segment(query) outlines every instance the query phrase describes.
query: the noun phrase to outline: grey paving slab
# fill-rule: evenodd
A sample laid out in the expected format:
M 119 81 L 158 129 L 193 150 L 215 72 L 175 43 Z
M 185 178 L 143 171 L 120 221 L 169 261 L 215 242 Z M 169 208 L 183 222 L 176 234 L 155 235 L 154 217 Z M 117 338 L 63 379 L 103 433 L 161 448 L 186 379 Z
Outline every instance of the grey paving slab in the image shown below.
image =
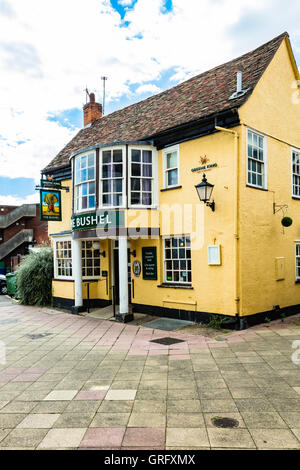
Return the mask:
M 291 362 L 292 342 L 300 338 L 300 315 L 292 318 L 278 329 L 275 322 L 245 331 L 227 333 L 225 342 L 206 336 L 185 336 L 180 332 L 165 331 L 129 325 L 117 325 L 113 322 L 63 314 L 63 322 L 58 322 L 59 315 L 50 314 L 36 308 L 10 305 L 10 316 L 15 308 L 16 318 L 22 311 L 22 321 L 1 324 L 0 339 L 15 348 L 7 354 L 7 365 L 0 365 L 0 449 L 38 449 L 116 448 L 203 449 L 300 449 L 300 368 Z M 172 336 L 183 339 L 182 345 L 167 347 L 149 343 L 149 339 Z M 237 419 L 238 425 L 235 429 L 216 428 L 212 419 L 217 417 Z M 25 334 L 35 334 L 45 331 L 54 335 L 37 340 L 26 338 Z M 7 307 L 3 306 L 0 312 L 6 312 Z

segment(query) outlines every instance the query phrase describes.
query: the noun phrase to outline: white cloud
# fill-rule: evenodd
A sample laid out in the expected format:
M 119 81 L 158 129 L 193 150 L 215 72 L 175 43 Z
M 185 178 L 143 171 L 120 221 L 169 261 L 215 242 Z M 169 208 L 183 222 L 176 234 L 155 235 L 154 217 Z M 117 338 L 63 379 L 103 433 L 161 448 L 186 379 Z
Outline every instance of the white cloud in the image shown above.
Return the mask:
M 283 32 L 275 21 L 284 9 L 286 21 L 291 20 L 294 37 L 300 39 L 296 20 L 299 16 L 299 0 L 289 0 L 289 10 L 278 0 L 173 0 L 173 10 L 167 14 L 162 8 L 163 0 L 140 0 L 126 13 L 125 20 L 131 23 L 125 28 L 118 12 L 112 8 L 110 0 L 25 0 L 0 1 L 0 71 L 0 175 L 14 177 L 32 177 L 38 180 L 40 171 L 72 137 L 78 129 L 69 129 L 46 118 L 71 108 L 81 108 L 85 100 L 84 90 L 87 84 L 90 91 L 96 91 L 96 98 L 101 101 L 101 75 L 108 76 L 106 105 L 125 97 L 132 101 L 140 99 L 140 93 L 157 93 L 160 87 L 150 82 L 159 80 L 164 72 L 173 70 L 173 83 L 183 80 L 255 47 L 272 36 L 261 38 L 251 34 L 246 45 L 241 45 L 231 30 L 246 13 L 261 14 L 267 21 L 270 35 L 270 24 L 277 24 L 273 35 Z M 127 6 L 133 2 L 126 0 L 119 0 L 120 5 Z M 131 85 L 137 86 L 135 96 L 132 92 Z
M 128 6 L 132 5 L 133 1 L 134 0 L 119 0 L 118 3 L 123 6 Z
M 7 205 L 18 206 L 24 204 L 40 203 L 39 202 L 39 195 L 40 194 L 36 193 L 35 194 L 31 194 L 23 198 L 17 196 L 9 195 L 1 195 L 0 193 L 0 205 Z
M 154 94 L 158 93 L 162 91 L 160 88 L 153 84 L 146 84 L 138 87 L 135 91 L 138 94 L 143 94 L 145 93 Z

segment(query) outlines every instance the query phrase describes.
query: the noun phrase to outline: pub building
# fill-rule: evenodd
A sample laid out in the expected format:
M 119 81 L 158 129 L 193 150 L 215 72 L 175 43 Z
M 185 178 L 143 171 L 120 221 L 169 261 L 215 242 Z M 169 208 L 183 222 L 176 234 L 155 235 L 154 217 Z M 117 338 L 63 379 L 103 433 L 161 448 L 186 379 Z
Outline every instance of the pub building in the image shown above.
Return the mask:
M 49 230 L 54 252 L 54 270 L 53 289 L 54 305 L 77 313 L 88 307 L 117 306 L 117 320 L 128 322 L 136 312 L 201 322 L 213 314 L 229 317 L 236 328 L 244 328 L 255 323 L 299 312 L 300 296 L 300 112 L 299 75 L 288 34 L 284 33 L 249 53 L 188 80 L 170 89 L 102 117 L 102 107 L 91 92 L 83 109 L 84 126 L 77 134 L 42 171 L 42 182 L 46 188 L 50 180 L 60 194 L 62 219 L 49 218 Z

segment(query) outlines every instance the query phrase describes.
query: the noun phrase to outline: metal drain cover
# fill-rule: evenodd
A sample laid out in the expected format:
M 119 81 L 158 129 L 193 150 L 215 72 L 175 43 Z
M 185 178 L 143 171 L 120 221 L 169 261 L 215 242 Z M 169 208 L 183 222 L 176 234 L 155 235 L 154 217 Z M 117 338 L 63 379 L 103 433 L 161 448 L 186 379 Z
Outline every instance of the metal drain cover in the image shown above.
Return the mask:
M 164 345 L 170 345 L 183 342 L 185 341 L 174 338 L 168 337 L 164 337 L 166 338 L 160 338 L 155 340 L 151 340 L 150 342 Z
M 38 339 L 48 336 L 52 335 L 52 333 L 43 333 L 39 334 L 26 334 L 25 336 L 29 338 L 35 340 L 33 339 Z
M 236 428 L 239 426 L 239 422 L 236 419 L 224 417 L 214 417 L 216 418 L 212 418 L 212 421 L 213 425 L 219 428 Z

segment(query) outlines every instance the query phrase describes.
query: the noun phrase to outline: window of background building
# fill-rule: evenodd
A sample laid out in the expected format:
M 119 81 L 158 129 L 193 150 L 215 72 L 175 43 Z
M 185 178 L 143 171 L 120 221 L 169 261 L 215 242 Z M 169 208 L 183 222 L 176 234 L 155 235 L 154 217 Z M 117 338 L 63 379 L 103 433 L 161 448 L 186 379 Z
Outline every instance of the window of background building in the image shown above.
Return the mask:
M 70 239 L 68 240 L 64 239 L 64 240 L 55 241 L 55 277 L 72 278 L 72 243 Z
M 192 280 L 191 271 L 191 253 L 190 236 L 184 236 L 180 237 L 176 237 L 168 238 L 164 239 L 164 281 L 172 283 L 181 283 L 190 284 Z
M 167 188 L 179 185 L 179 149 L 177 145 L 176 147 L 172 147 L 163 151 L 163 156 L 164 178 L 164 188 Z
M 131 156 L 130 167 L 130 204 L 133 205 L 152 206 L 153 196 L 152 192 L 153 190 L 153 183 L 152 152 L 151 150 L 131 149 L 130 152 Z
M 75 210 L 79 212 L 95 208 L 95 195 L 96 191 L 95 178 L 95 153 L 91 153 L 89 154 L 83 155 L 76 157 L 75 162 Z
M 82 274 L 83 278 L 100 277 L 100 249 L 93 249 L 93 240 L 87 241 L 82 241 Z
M 123 153 L 123 149 L 116 149 L 112 150 L 103 150 L 101 153 L 101 202 L 102 206 L 111 207 L 120 207 L 124 205 L 124 197 L 123 193 L 124 189 L 124 176 Z
M 252 131 L 248 130 L 247 139 L 247 184 L 255 187 L 266 189 L 266 150 L 265 137 Z
M 300 151 L 293 150 L 292 153 L 292 193 L 293 197 L 295 197 L 300 198 Z

